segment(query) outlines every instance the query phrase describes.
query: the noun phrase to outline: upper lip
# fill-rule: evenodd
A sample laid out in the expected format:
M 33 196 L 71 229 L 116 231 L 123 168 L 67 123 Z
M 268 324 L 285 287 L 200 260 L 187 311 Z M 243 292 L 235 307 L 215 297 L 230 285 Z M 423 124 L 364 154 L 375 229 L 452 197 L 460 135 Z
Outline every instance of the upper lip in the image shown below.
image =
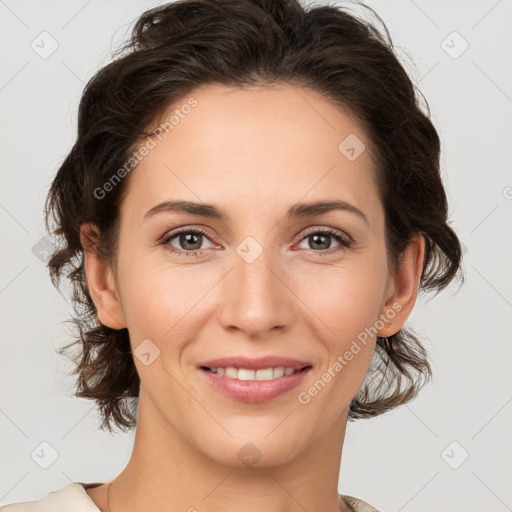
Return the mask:
M 241 355 L 235 356 L 212 359 L 204 362 L 199 365 L 200 367 L 215 368 L 219 367 L 224 368 L 231 367 L 255 370 L 279 367 L 290 367 L 296 370 L 300 370 L 311 365 L 310 363 L 293 358 L 274 356 L 268 356 L 256 358 L 252 358 Z

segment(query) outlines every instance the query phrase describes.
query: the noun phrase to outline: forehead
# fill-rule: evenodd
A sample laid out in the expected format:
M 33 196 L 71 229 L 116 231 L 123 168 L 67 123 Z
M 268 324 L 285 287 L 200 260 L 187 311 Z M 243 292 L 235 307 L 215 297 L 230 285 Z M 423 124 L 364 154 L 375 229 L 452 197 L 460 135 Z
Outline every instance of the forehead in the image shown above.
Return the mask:
M 213 85 L 197 89 L 168 108 L 149 129 L 168 126 L 160 137 L 151 139 L 156 143 L 134 170 L 127 196 L 123 206 L 135 221 L 140 220 L 146 211 L 160 201 L 178 199 L 219 204 L 227 210 L 231 207 L 260 210 L 263 204 L 266 209 L 282 205 L 284 209 L 301 200 L 343 199 L 355 204 L 371 216 L 378 215 L 378 204 L 373 214 L 367 198 L 377 196 L 367 135 L 349 113 L 311 90 L 285 84 L 244 89 Z M 346 148 L 353 145 L 360 154 L 355 159 L 347 158 Z

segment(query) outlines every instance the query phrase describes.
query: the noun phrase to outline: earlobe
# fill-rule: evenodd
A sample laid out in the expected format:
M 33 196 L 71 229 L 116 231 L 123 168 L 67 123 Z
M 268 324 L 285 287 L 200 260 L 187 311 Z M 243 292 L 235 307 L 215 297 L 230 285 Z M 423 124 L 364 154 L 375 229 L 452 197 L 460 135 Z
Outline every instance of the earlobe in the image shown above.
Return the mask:
M 386 325 L 381 329 L 377 333 L 379 337 L 388 337 L 394 335 L 403 327 L 413 308 L 417 297 L 423 268 L 425 253 L 425 239 L 421 233 L 417 233 L 410 244 L 405 251 L 399 268 L 392 282 L 394 290 L 392 296 L 387 299 L 383 308 L 384 315 L 380 315 L 387 318 Z
M 97 227 L 90 223 L 85 223 L 81 225 L 80 234 L 80 238 L 84 252 L 84 266 L 89 292 L 96 307 L 98 320 L 101 324 L 114 329 L 121 329 L 127 327 L 119 296 L 115 282 L 111 265 L 103 258 L 98 253 L 96 248 L 99 238 L 99 231 Z

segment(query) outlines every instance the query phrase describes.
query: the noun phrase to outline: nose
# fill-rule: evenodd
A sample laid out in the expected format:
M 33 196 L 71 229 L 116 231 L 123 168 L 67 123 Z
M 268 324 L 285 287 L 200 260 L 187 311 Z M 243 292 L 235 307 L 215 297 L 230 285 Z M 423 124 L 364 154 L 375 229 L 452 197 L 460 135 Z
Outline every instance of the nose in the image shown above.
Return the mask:
M 291 277 L 285 266 L 271 250 L 264 250 L 253 260 L 245 257 L 243 251 L 241 256 L 237 253 L 233 259 L 233 266 L 221 283 L 221 291 L 219 320 L 225 329 L 242 331 L 247 337 L 255 338 L 268 336 L 268 331 L 285 329 L 294 324 L 296 308 L 295 304 L 298 299 L 290 288 Z

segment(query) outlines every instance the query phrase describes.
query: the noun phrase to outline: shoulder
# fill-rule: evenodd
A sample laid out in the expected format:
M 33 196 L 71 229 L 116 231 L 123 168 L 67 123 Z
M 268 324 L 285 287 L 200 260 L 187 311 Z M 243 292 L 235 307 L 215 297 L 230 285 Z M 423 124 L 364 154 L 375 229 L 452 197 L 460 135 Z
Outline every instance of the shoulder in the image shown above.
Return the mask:
M 363 500 L 352 496 L 346 495 L 340 495 L 340 498 L 353 509 L 354 512 L 380 512 L 379 510 L 370 504 Z
M 72 509 L 75 512 L 100 512 L 92 500 L 85 491 L 84 485 L 89 486 L 92 484 L 84 484 L 80 482 L 73 482 L 65 487 L 55 491 L 50 492 L 40 500 L 15 503 L 10 504 L 0 507 L 0 512 L 67 512 Z
M 75 512 L 101 512 L 85 491 L 84 487 L 90 487 L 100 485 L 99 483 L 90 484 L 86 484 L 79 482 L 74 482 L 61 489 L 50 492 L 40 500 L 15 503 L 10 504 L 0 507 L 0 512 L 67 512 L 70 507 Z M 341 498 L 352 508 L 354 512 L 381 512 L 368 503 L 358 498 L 347 495 L 340 495 Z

